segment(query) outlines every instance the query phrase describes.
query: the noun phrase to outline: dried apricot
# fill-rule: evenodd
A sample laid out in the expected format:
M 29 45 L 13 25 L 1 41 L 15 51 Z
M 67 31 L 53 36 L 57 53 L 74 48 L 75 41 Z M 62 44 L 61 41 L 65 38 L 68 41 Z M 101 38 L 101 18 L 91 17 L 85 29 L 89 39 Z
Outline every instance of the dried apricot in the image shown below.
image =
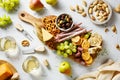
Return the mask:
M 86 53 L 82 53 L 82 59 L 86 61 L 87 60 L 89 60 L 91 56 L 90 55 L 88 52 L 84 52 Z

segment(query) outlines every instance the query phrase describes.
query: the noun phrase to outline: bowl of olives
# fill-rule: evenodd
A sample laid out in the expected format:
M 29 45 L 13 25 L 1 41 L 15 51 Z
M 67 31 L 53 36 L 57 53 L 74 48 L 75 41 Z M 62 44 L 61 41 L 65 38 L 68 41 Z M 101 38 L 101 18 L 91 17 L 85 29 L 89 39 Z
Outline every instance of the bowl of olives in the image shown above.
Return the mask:
M 73 26 L 73 21 L 72 17 L 68 14 L 64 13 L 65 14 L 61 14 L 57 17 L 56 22 L 56 26 L 62 31 L 69 31 Z

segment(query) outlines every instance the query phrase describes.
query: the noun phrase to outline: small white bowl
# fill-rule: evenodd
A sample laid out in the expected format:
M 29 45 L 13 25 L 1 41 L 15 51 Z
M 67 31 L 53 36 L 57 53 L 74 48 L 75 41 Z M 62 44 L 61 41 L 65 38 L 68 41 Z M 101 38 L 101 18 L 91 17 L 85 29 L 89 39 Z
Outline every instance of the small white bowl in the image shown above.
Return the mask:
M 68 14 L 67 13 L 63 13 L 63 14 L 61 14 L 56 18 L 56 25 L 58 29 L 65 32 L 66 31 L 72 30 L 71 29 L 73 26 L 73 21 L 72 17 Z M 67 15 L 72 19 L 72 23 L 68 29 L 64 29 L 59 27 L 57 22 L 58 18 L 62 15 L 64 15 L 64 14 Z
M 97 25 L 102 25 L 106 23 L 111 19 L 112 15 L 112 9 L 108 2 L 104 0 L 102 1 L 105 2 L 108 6 L 108 10 L 109 8 L 110 12 L 108 16 L 107 20 L 106 20 L 102 22 L 101 22 L 97 20 L 95 20 L 95 21 L 91 19 L 89 12 L 89 7 L 88 7 L 87 11 L 88 10 L 87 12 L 89 17 L 91 21 L 92 22 Z M 92 2 L 91 2 L 89 6 L 94 2 L 95 0 Z M 99 1 L 100 0 L 98 0 L 98 1 Z M 95 16 L 95 18 L 96 18 L 96 17 Z

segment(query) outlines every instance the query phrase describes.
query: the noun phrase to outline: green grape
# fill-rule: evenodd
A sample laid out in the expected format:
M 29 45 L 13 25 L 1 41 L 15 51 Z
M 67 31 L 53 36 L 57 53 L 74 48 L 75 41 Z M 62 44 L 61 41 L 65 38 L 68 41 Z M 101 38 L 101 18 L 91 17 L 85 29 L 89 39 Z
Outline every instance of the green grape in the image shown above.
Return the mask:
M 70 55 L 72 55 L 72 51 L 71 53 L 67 53 Z
M 16 6 L 15 5 L 14 2 L 11 2 L 10 5 L 12 7 Z
M 5 25 L 7 25 L 7 21 L 0 21 Z
M 65 49 L 69 49 L 69 45 L 65 45 L 64 48 Z
M 1 28 L 2 27 L 5 25 L 3 21 L 1 21 L 0 24 Z
M 64 53 L 64 51 L 61 51 L 61 55 L 65 54 Z
M 64 46 L 60 46 L 60 50 L 64 50 Z
M 5 10 L 8 11 L 10 10 L 9 7 L 5 7 Z
M 66 41 L 65 40 L 64 45 L 68 45 L 69 43 L 70 42 Z
M 91 33 L 89 31 L 88 33 L 84 35 L 84 38 L 88 39 L 90 37 Z
M 71 43 L 69 43 L 69 46 L 72 47 L 74 45 Z
M 75 46 L 74 44 L 73 48 L 77 48 L 76 44 Z
M 1 0 L 0 3 L 0 7 L 4 8 L 5 10 L 9 12 L 10 11 L 11 11 L 16 8 L 19 4 L 19 0 Z
M 67 49 L 66 52 L 67 54 L 72 55 L 72 51 L 69 49 Z
M 2 28 L 6 28 L 7 25 L 12 23 L 12 22 L 9 16 L 3 15 L 5 16 L 0 17 L 0 27 Z
M 90 35 L 86 34 L 85 33 L 84 38 L 88 39 L 90 37 L 88 36 Z
M 78 51 L 76 50 L 78 49 L 74 48 L 73 47 L 72 52 L 76 53 Z
M 57 50 L 60 50 L 60 45 L 57 45 Z
M 57 44 L 57 53 L 58 55 L 62 55 L 64 57 L 68 57 L 68 56 L 73 54 L 73 53 L 77 52 L 77 46 L 67 41 L 63 41 L 65 42 L 59 44 L 58 46 Z
M 91 35 L 91 33 L 89 31 L 87 34 Z
M 68 53 L 72 53 L 73 52 L 69 49 L 67 49 L 66 52 L 66 53 L 70 54 Z
M 57 50 L 57 54 L 60 55 L 62 55 L 60 50 Z
M 60 46 L 64 46 L 64 44 L 62 43 L 60 43 Z
M 67 55 L 69 54 L 65 53 L 62 55 L 66 58 L 69 56 Z

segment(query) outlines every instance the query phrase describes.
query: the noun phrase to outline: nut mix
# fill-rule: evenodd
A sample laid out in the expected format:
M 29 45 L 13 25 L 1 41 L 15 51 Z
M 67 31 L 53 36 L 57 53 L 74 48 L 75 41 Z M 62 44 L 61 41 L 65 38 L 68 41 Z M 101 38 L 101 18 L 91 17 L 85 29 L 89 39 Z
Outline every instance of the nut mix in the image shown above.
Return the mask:
M 110 15 L 110 9 L 108 5 L 102 0 L 96 0 L 91 4 L 90 5 L 88 9 L 88 13 L 91 19 L 91 20 L 95 21 L 102 22 L 106 21 Z
M 63 30 L 65 30 L 70 29 L 73 23 L 73 21 L 71 17 L 72 16 L 70 16 L 67 14 L 60 14 L 62 15 L 58 16 L 56 23 L 58 27 L 59 28 Z

